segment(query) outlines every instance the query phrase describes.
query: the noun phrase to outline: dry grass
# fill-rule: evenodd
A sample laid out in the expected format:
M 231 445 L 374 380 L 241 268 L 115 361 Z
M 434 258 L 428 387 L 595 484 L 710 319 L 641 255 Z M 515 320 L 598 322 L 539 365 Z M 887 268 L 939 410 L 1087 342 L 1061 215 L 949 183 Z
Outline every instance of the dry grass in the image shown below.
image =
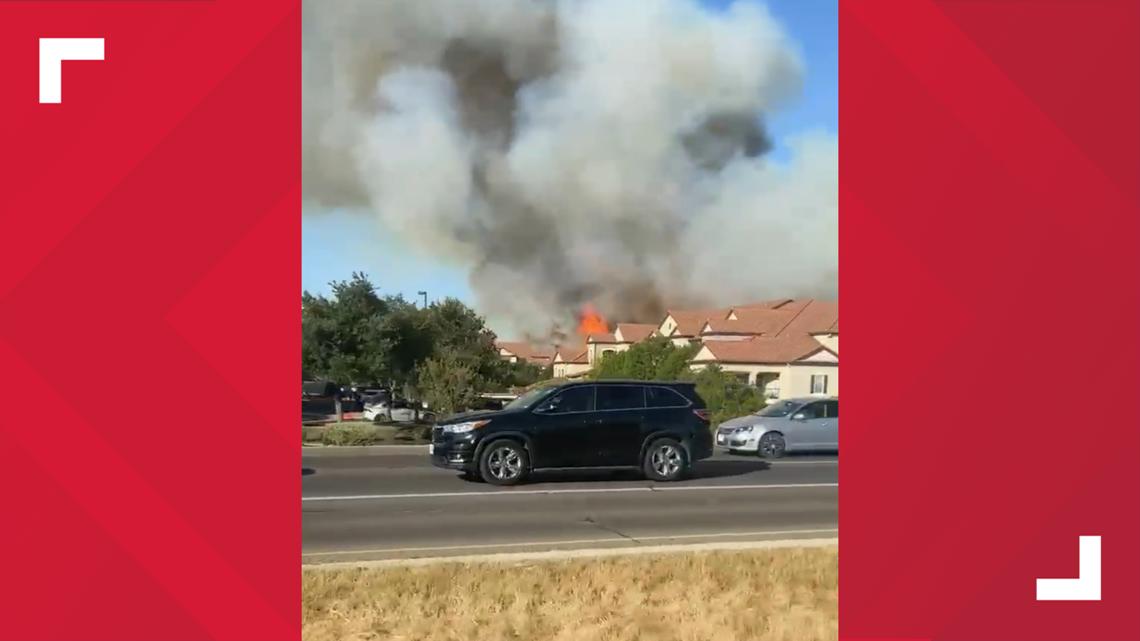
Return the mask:
M 837 638 L 837 547 L 623 557 L 594 560 L 469 565 L 453 564 L 364 570 L 308 571 L 303 572 L 303 638 L 308 641 L 419 640 L 446 641 L 549 640 L 566 641 L 698 641 L 807 641 Z

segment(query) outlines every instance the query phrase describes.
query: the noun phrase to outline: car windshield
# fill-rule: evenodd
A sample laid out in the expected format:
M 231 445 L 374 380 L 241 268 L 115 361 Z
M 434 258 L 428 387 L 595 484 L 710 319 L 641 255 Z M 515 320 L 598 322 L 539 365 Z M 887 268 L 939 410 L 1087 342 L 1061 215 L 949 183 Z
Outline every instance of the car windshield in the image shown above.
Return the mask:
M 510 402 L 503 406 L 503 410 L 525 409 L 530 407 L 539 400 L 544 397 L 554 389 L 554 387 L 541 387 L 526 392 Z
M 757 413 L 758 416 L 767 417 L 786 417 L 800 405 L 791 401 L 784 401 L 768 405 Z

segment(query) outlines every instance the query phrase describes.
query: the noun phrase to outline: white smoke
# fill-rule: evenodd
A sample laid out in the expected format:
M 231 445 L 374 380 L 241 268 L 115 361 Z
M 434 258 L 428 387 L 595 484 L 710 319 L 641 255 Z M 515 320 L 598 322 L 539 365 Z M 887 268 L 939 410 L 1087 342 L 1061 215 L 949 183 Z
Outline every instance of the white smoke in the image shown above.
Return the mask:
M 408 240 L 425 254 L 466 267 L 481 311 L 538 335 L 572 320 L 583 303 L 591 302 L 609 319 L 657 321 L 664 306 L 727 304 L 786 295 L 835 296 L 837 257 L 837 142 L 833 136 L 811 135 L 790 142 L 792 160 L 778 165 L 764 155 L 770 145 L 761 118 L 784 105 L 799 89 L 801 64 L 785 36 L 763 7 L 741 2 L 722 12 L 705 10 L 696 0 L 381 0 L 306 2 L 304 36 L 304 188 L 306 200 L 318 207 L 362 207 L 379 216 L 385 229 Z

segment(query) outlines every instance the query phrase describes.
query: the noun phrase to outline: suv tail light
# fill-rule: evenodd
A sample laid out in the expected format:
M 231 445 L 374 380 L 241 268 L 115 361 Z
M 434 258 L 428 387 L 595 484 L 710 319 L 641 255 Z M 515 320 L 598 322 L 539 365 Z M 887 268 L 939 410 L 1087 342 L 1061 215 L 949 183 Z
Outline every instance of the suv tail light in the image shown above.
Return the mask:
M 706 409 L 694 409 L 693 412 L 698 418 L 705 422 L 709 422 L 710 418 L 710 412 Z

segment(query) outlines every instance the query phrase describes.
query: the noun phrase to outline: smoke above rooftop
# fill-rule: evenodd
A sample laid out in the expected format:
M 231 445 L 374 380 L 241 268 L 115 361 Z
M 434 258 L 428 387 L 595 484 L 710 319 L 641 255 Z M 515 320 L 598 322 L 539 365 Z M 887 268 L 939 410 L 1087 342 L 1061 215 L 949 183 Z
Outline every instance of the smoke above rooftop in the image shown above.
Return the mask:
M 457 265 L 467 272 L 480 311 L 529 335 L 544 336 L 553 326 L 572 327 L 583 305 L 591 304 L 610 320 L 657 322 L 666 307 L 723 305 L 781 296 L 836 296 L 838 143 L 832 134 L 808 133 L 782 142 L 791 158 L 775 163 L 765 117 L 789 105 L 799 92 L 804 68 L 787 36 L 761 5 L 740 2 L 722 11 L 707 10 L 695 0 L 478 0 L 305 1 L 303 44 L 303 177 L 306 214 L 342 207 L 376 217 L 384 229 L 432 259 Z

